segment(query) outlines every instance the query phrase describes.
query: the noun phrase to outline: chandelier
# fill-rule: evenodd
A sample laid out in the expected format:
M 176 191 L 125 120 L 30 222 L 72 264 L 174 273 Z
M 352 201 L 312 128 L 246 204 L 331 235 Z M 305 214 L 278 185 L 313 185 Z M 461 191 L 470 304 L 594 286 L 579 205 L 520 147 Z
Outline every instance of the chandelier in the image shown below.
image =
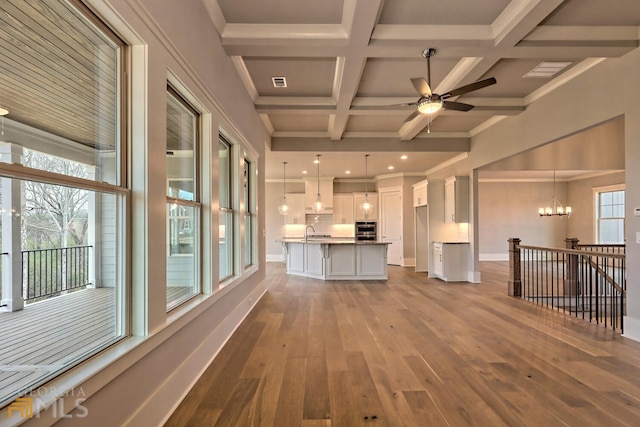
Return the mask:
M 283 194 L 282 203 L 278 206 L 278 210 L 281 215 L 285 215 L 286 216 L 289 212 L 290 208 L 287 203 L 286 194 L 286 166 L 287 162 L 283 162 Z
M 546 207 L 542 207 L 538 209 L 539 216 L 565 216 L 570 217 L 572 213 L 572 208 L 569 206 L 564 207 L 557 198 L 556 193 L 556 175 L 554 169 L 553 174 L 553 196 L 550 203 Z

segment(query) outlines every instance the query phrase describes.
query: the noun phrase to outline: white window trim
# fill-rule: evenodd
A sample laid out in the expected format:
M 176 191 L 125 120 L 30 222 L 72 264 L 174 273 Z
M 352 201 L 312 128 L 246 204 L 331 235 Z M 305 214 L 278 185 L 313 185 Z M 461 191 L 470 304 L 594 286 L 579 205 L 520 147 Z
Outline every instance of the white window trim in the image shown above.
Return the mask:
M 599 228 L 598 230 L 599 225 L 598 198 L 599 193 L 611 192 L 616 191 L 625 191 L 625 218 L 626 216 L 626 184 L 615 184 L 613 185 L 604 186 L 596 187 L 592 187 L 592 191 L 593 213 L 592 217 L 594 222 L 593 223 L 593 242 L 599 242 L 598 236 Z

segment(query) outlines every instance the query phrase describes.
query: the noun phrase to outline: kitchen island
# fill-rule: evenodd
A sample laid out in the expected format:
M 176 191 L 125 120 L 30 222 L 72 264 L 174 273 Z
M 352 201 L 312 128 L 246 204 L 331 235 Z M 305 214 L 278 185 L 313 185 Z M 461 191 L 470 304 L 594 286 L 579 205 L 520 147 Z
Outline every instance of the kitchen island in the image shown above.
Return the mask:
M 387 280 L 387 248 L 389 243 L 374 241 L 356 241 L 352 239 L 318 239 L 282 238 L 281 242 L 285 250 L 287 273 L 297 275 L 325 280 Z

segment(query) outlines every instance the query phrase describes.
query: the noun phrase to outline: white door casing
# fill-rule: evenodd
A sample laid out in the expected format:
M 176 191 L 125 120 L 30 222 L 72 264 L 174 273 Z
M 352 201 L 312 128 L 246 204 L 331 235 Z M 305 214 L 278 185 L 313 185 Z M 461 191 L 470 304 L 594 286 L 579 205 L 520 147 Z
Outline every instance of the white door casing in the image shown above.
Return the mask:
M 379 227 L 380 225 L 380 237 L 382 241 L 392 243 L 388 246 L 387 261 L 388 264 L 399 265 L 404 265 L 403 252 L 403 220 L 402 209 L 403 203 L 401 187 L 386 188 L 378 189 L 379 194 L 380 212 Z

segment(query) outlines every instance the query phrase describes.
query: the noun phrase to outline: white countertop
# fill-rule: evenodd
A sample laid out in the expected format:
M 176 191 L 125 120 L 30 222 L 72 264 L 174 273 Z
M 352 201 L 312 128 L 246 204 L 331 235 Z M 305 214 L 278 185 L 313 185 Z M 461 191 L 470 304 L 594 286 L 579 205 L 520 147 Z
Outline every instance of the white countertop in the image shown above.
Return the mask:
M 385 244 L 391 244 L 391 242 L 373 241 L 359 241 L 352 238 L 309 238 L 305 240 L 304 238 L 282 238 L 277 240 L 278 242 L 287 243 L 295 243 L 318 244 L 329 244 L 333 245 L 340 244 L 346 244 L 367 245 L 378 244 L 376 245 Z

